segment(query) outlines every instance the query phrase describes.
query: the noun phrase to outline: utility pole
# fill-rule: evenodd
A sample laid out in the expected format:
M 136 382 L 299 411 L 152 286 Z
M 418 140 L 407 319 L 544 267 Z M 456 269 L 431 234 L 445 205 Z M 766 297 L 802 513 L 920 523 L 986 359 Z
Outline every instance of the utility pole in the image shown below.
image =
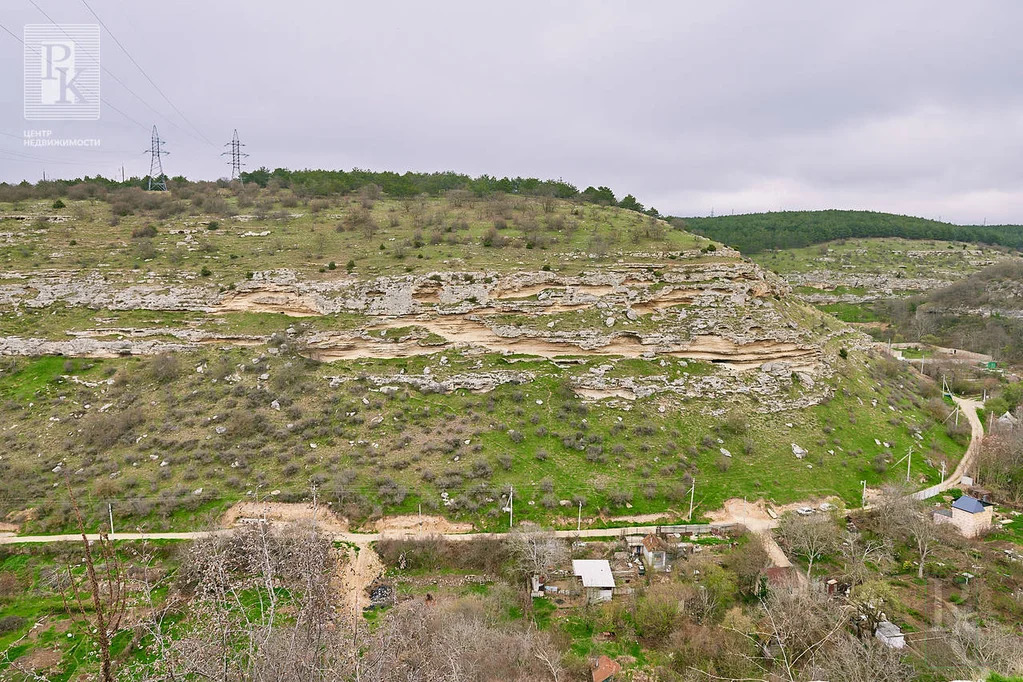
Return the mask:
M 114 528 L 112 512 L 112 503 L 108 503 L 108 509 L 110 528 L 110 535 L 113 536 L 114 534 Z
M 688 516 L 687 520 L 691 522 L 694 509 L 695 488 L 696 482 L 695 477 L 691 489 L 691 494 L 690 507 Z
M 164 141 L 160 139 L 156 126 L 154 125 L 152 131 L 151 147 L 143 153 L 149 153 L 151 157 L 151 166 L 149 174 L 148 190 L 167 191 L 167 180 L 162 167 L 162 156 L 169 153 L 162 148 Z
M 246 146 L 240 142 L 237 129 L 234 129 L 232 141 L 225 144 L 226 147 L 230 147 L 229 151 L 222 152 L 220 156 L 229 156 L 232 170 L 230 180 L 240 179 L 241 169 L 243 165 L 242 158 L 250 155 L 241 151 L 241 147 Z
M 580 500 L 578 504 L 578 511 L 577 528 L 577 532 L 581 531 L 581 517 L 582 501 Z
M 514 488 L 510 484 L 509 499 L 509 528 L 511 529 L 513 526 L 513 502 Z
M 903 460 L 907 460 L 907 467 L 906 482 L 909 483 L 911 470 L 910 472 L 913 451 L 915 446 L 911 446 L 906 456 L 905 456 L 894 463 L 893 466 L 900 464 Z

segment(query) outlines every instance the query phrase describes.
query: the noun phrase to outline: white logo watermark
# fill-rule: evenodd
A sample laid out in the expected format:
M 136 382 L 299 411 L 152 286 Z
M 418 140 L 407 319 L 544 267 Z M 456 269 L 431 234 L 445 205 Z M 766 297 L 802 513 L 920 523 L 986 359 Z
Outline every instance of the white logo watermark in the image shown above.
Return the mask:
M 24 26 L 24 116 L 26 120 L 97 120 L 100 116 L 100 27 L 94 24 L 29 24 Z
M 44 129 L 25 129 L 23 132 L 23 146 L 30 147 L 97 147 L 101 146 L 101 138 L 80 138 L 54 137 L 52 130 Z

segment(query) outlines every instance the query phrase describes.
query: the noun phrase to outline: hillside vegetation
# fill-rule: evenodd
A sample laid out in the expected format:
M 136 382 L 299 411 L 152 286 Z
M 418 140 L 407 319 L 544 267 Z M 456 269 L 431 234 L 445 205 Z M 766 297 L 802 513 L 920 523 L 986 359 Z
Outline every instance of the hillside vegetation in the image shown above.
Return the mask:
M 1023 358 L 1023 261 L 1005 261 L 985 268 L 955 283 L 920 295 L 903 302 L 879 303 L 877 307 L 907 337 L 913 340 L 924 340 L 948 347 L 963 348 L 992 355 L 999 361 L 1020 362 Z
M 868 211 L 822 210 L 818 211 L 787 211 L 684 219 L 686 229 L 724 243 L 746 254 L 753 254 L 768 250 L 797 248 L 839 239 L 892 237 L 967 242 L 1023 248 L 1023 225 L 958 225 L 916 217 Z
M 72 513 L 61 484 L 68 476 L 92 524 L 113 504 L 120 522 L 166 528 L 194 527 L 198 517 L 244 499 L 301 500 L 317 494 L 356 523 L 420 508 L 499 530 L 509 490 L 515 487 L 516 517 L 571 526 L 580 507 L 589 525 L 613 523 L 616 515 L 645 513 L 682 518 L 695 479 L 697 517 L 736 495 L 787 502 L 830 493 L 856 504 L 862 479 L 874 484 L 906 475 L 890 469 L 914 441 L 929 454 L 912 460 L 914 482 L 934 483 L 962 454 L 966 436 L 941 424 L 948 411 L 931 386 L 870 351 L 868 338 L 790 296 L 784 282 L 725 247 L 634 210 L 551 196 L 449 189 L 433 195 L 390 196 L 373 182 L 352 193 L 318 196 L 281 174 L 252 184 L 174 182 L 166 194 L 80 182 L 58 200 L 37 196 L 53 187 L 18 189 L 25 197 L 0 205 L 7 241 L 0 246 L 0 331 L 3 475 L 14 484 L 0 494 L 0 510 L 27 531 L 67 529 Z

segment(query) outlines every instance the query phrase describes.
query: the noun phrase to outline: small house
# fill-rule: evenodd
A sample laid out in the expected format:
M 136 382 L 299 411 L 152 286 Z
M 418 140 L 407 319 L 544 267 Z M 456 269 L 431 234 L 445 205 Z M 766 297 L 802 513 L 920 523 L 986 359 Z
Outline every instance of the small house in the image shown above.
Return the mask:
M 955 526 L 963 536 L 970 538 L 977 536 L 992 526 L 992 506 L 968 495 L 964 495 L 954 501 L 950 509 L 943 509 L 935 512 L 934 519 L 936 523 L 947 523 Z
M 894 649 L 901 649 L 905 647 L 905 637 L 900 627 L 889 621 L 885 620 L 878 623 L 875 632 L 875 637 L 885 645 Z
M 640 559 L 645 567 L 653 571 L 665 571 L 668 567 L 667 555 L 668 543 L 656 535 L 649 534 L 645 536 L 634 535 L 626 537 L 626 543 L 632 555 Z
M 667 554 L 668 544 L 661 538 L 653 534 L 647 534 L 642 541 L 642 551 L 644 564 L 654 571 L 661 571 L 668 570 Z
M 615 587 L 615 583 L 610 564 L 607 560 L 572 560 L 573 574 L 581 579 L 586 597 L 586 602 L 590 604 L 608 601 L 612 599 Z

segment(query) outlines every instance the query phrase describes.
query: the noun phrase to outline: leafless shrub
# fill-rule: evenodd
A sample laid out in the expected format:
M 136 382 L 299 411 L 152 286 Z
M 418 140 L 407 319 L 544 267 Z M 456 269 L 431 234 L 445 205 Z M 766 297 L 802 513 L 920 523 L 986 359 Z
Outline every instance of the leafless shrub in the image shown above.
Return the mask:
M 153 376 L 161 383 L 168 383 L 173 381 L 179 377 L 181 373 L 180 363 L 177 356 L 171 353 L 162 353 L 153 357 L 149 362 L 149 369 Z
M 132 429 L 145 420 L 142 411 L 137 407 L 120 411 L 104 413 L 92 413 L 81 420 L 81 437 L 83 442 L 96 448 L 105 449 L 114 445 Z

